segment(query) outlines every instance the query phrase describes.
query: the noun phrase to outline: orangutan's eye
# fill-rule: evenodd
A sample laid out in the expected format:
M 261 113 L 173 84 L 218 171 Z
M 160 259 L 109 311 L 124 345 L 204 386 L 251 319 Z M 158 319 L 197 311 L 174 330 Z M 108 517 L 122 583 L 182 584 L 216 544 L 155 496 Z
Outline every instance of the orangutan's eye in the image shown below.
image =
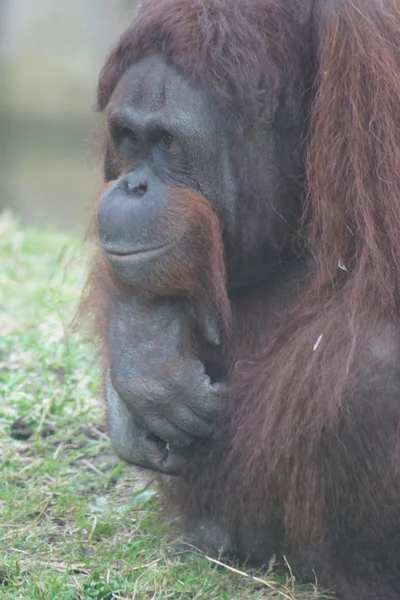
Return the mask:
M 181 147 L 180 143 L 169 133 L 165 131 L 160 131 L 158 138 L 158 145 L 162 150 L 173 153 L 176 153 L 180 151 Z
M 137 146 L 139 142 L 139 140 L 137 134 L 131 129 L 127 127 L 124 127 L 121 132 L 120 136 L 122 140 L 127 141 L 131 144 Z

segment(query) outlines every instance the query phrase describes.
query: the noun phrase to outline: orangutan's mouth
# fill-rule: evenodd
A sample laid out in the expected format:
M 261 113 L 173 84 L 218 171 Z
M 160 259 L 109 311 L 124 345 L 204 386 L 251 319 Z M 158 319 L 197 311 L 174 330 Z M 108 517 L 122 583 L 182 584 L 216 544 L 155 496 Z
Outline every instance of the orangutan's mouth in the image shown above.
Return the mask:
M 138 262 L 143 260 L 144 261 L 153 259 L 163 255 L 175 246 L 177 240 L 174 241 L 159 247 L 153 248 L 141 249 L 133 250 L 129 252 L 120 253 L 114 251 L 112 252 L 105 250 L 105 254 L 108 261 L 115 264 L 115 263 Z

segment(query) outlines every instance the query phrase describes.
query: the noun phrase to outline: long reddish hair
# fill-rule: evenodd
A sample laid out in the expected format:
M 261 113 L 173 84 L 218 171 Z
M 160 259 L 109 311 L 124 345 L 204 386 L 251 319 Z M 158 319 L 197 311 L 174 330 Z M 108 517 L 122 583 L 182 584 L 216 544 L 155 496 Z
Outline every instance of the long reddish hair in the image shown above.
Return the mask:
M 157 51 L 196 82 L 206 82 L 240 129 L 267 107 L 275 91 L 285 89 L 286 109 L 293 115 L 303 115 L 305 98 L 312 97 L 306 136 L 305 194 L 303 216 L 296 235 L 308 258 L 308 268 L 301 292 L 293 301 L 262 350 L 254 349 L 245 372 L 231 374 L 230 419 L 223 436 L 230 443 L 209 448 L 203 473 L 200 466 L 181 479 L 183 504 L 199 501 L 236 517 L 240 508 L 226 490 L 241 489 L 243 523 L 266 498 L 283 505 L 285 523 L 295 539 L 315 541 L 326 531 L 325 524 L 342 510 L 338 500 L 349 488 L 356 523 L 358 506 L 379 507 L 376 497 L 379 491 L 350 462 L 342 472 L 337 466 L 346 461 L 345 450 L 338 451 L 339 429 L 351 432 L 355 407 L 345 399 L 357 393 L 359 382 L 373 376 L 362 368 L 362 355 L 379 368 L 399 358 L 391 324 L 399 324 L 400 274 L 400 6 L 397 0 L 230 0 L 145 0 L 137 18 L 124 34 L 103 68 L 98 89 L 98 107 L 103 111 L 122 73 L 137 59 Z M 374 424 L 378 414 L 371 402 L 364 409 L 364 427 L 354 438 L 355 454 L 365 452 L 365 465 L 369 464 L 368 452 L 384 456 L 380 470 L 386 488 L 388 509 L 382 520 L 390 520 L 392 500 L 400 501 L 398 470 L 393 468 L 399 453 L 398 444 L 393 445 L 393 456 L 387 456 L 387 436 L 394 433 Z M 384 349 L 374 348 L 374 336 L 377 331 L 385 337 Z M 221 461 L 214 477 L 209 467 L 217 458 Z
M 327 511 L 333 511 L 338 490 L 352 489 L 354 507 L 374 503 L 375 491 L 368 480 L 357 495 L 353 485 L 361 476 L 349 466 L 343 473 L 343 479 L 329 480 L 330 464 L 341 461 L 337 453 L 338 426 L 350 428 L 354 415 L 345 400 L 356 391 L 361 377 L 368 381 L 369 373 L 360 370 L 361 353 L 371 358 L 374 337 L 386 323 L 385 350 L 376 350 L 375 364 L 378 370 L 392 352 L 393 365 L 400 358 L 389 323 L 399 323 L 400 287 L 400 5 L 395 1 L 345 0 L 336 2 L 316 1 L 313 17 L 318 72 L 315 80 L 307 159 L 307 199 L 301 233 L 308 240 L 309 272 L 306 289 L 290 309 L 272 341 L 246 374 L 237 379 L 234 387 L 238 407 L 233 426 L 235 432 L 231 460 L 244 473 L 248 491 L 246 497 L 257 497 L 272 485 L 279 487 L 280 480 L 285 488 L 278 492 L 285 500 L 285 524 L 303 540 L 321 532 L 321 521 L 328 518 Z M 370 452 L 377 452 L 386 445 L 388 432 L 378 424 L 370 441 Z M 388 489 L 395 489 L 393 464 L 391 460 L 384 466 Z M 375 413 L 372 406 L 365 411 L 366 422 L 372 426 Z

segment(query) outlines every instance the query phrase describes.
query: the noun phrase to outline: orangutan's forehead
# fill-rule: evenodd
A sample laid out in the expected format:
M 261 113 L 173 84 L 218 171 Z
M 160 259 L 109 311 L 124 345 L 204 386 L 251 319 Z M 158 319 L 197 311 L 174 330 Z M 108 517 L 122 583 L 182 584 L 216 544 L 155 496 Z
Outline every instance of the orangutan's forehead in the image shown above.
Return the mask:
M 153 55 L 137 61 L 123 74 L 112 95 L 109 108 L 109 114 L 122 107 L 126 109 L 133 107 L 136 112 L 143 111 L 147 113 L 161 113 L 174 115 L 178 109 L 183 114 L 186 109 L 190 114 L 190 119 L 204 122 L 211 113 L 208 109 L 212 101 L 210 95 L 204 87 L 197 86 L 192 83 L 172 66 L 167 64 L 162 56 Z

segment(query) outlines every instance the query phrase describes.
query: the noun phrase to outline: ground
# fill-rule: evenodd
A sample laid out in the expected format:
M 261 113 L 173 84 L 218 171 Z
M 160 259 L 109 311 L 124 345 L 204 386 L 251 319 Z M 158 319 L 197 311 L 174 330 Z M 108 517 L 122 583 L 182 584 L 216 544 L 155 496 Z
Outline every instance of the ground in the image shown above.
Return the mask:
M 168 543 L 169 526 L 161 521 L 157 503 L 157 487 L 151 474 L 120 463 L 112 453 L 104 426 L 104 412 L 101 401 L 96 343 L 83 338 L 71 329 L 70 324 L 85 277 L 85 257 L 89 252 L 78 240 L 64 234 L 22 228 L 10 213 L 2 213 L 0 219 L 0 600 L 118 600 L 185 599 L 315 600 L 325 598 L 316 586 L 297 586 L 289 575 L 275 575 L 270 572 L 246 573 L 241 567 L 216 564 L 189 547 Z

